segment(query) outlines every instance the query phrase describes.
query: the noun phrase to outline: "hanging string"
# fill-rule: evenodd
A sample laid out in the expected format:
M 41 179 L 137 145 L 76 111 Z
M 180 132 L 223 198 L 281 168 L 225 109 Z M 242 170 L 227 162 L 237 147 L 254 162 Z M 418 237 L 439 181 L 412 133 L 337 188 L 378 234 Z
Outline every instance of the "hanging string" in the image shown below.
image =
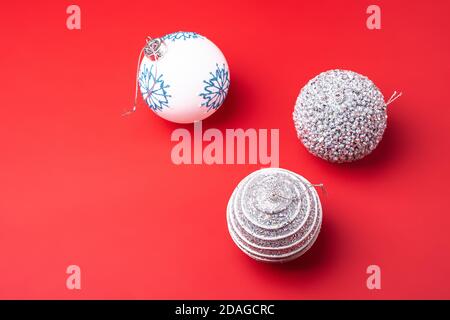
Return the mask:
M 135 85 L 135 89 L 134 102 L 133 107 L 129 110 L 123 113 L 122 116 L 126 116 L 135 112 L 137 108 L 137 104 L 139 85 L 139 75 L 141 59 L 143 54 L 151 60 L 155 62 L 155 77 L 154 75 L 155 80 L 152 86 L 148 91 L 148 96 L 151 96 L 153 90 L 156 83 L 158 69 L 157 68 L 157 63 L 158 59 L 162 56 L 163 52 L 159 49 L 161 48 L 161 43 L 159 39 L 154 39 L 158 41 L 155 43 L 153 39 L 149 35 L 146 39 L 146 44 L 141 50 L 138 58 L 136 70 Z
M 324 195 L 327 196 L 327 192 L 325 187 L 324 184 L 320 183 L 321 184 L 311 184 L 311 187 L 316 187 L 320 188 Z
M 397 91 L 394 91 L 394 92 L 387 102 L 386 101 L 386 106 L 388 106 L 400 97 L 402 96 L 402 92 L 397 93 Z
M 125 116 L 135 112 L 137 107 L 138 88 L 138 84 L 139 72 L 140 63 L 145 47 L 141 49 L 138 59 L 136 71 L 135 82 L 135 90 L 134 103 L 133 107 L 129 110 L 123 113 L 122 116 Z

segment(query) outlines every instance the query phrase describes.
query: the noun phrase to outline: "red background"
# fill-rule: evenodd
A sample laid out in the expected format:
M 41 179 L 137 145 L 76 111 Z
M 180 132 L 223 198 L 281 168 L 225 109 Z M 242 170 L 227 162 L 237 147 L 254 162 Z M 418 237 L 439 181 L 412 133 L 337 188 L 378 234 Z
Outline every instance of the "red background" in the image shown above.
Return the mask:
M 1 57 L 0 178 L 0 298 L 225 298 L 266 299 L 357 298 L 450 298 L 449 215 L 449 79 L 449 1 L 75 1 L 81 8 L 82 30 L 69 32 L 66 27 L 68 1 L 2 1 L 0 13 Z M 314 183 L 325 183 L 329 195 L 321 195 L 324 211 L 323 229 L 315 246 L 302 258 L 287 265 L 268 265 L 253 261 L 239 251 L 228 235 L 225 217 L 226 202 L 237 183 L 260 165 L 173 165 L 170 159 L 170 133 L 179 126 L 156 117 L 140 99 L 138 112 L 126 118 L 119 115 L 132 104 L 137 56 L 147 35 L 158 36 L 180 30 L 199 32 L 214 41 L 226 55 L 231 71 L 231 88 L 226 102 L 216 114 L 202 123 L 204 128 L 280 128 L 280 166 L 298 172 Z M 310 155 L 297 139 L 291 116 L 298 91 L 312 76 L 332 68 L 350 69 L 369 76 L 388 98 L 395 89 L 405 94 L 390 107 L 386 136 L 373 154 L 361 161 L 343 165 L 331 164 Z M 82 267 L 82 290 L 66 290 L 66 267 L 72 263 Z M 366 7 L 371 4 L 381 5 L 382 30 L 369 31 L 366 27 Z M 366 268 L 375 263 L 382 269 L 382 290 L 369 291 L 366 287 Z

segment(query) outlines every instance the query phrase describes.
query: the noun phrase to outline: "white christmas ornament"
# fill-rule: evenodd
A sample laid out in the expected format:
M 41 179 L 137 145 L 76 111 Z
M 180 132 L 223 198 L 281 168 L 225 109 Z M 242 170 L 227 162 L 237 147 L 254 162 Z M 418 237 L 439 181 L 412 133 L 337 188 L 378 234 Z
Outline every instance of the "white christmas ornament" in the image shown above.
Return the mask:
M 166 35 L 160 38 L 149 39 L 146 46 L 143 50 L 144 56 L 140 64 L 138 75 L 139 86 L 143 99 L 154 112 L 161 117 L 172 122 L 181 123 L 191 123 L 205 119 L 214 113 L 223 103 L 227 95 L 230 82 L 229 71 L 226 59 L 218 47 L 205 37 L 193 32 L 184 32 L 180 31 Z
M 355 72 L 343 70 L 332 70 L 322 73 L 311 80 L 302 88 L 296 103 L 293 117 L 298 136 L 306 148 L 313 154 L 319 157 L 332 162 L 349 162 L 361 159 L 373 151 L 381 140 L 386 127 L 387 118 L 386 107 L 401 95 L 395 92 L 386 103 L 382 94 L 372 81 L 366 77 Z
M 270 262 L 286 262 L 297 258 L 303 254 L 313 245 L 320 231 L 322 219 L 322 210 L 320 201 L 314 186 L 301 176 L 288 170 L 277 168 L 267 168 L 253 172 L 241 181 L 232 194 L 227 207 L 227 221 L 230 234 L 237 246 L 245 253 L 256 260 Z

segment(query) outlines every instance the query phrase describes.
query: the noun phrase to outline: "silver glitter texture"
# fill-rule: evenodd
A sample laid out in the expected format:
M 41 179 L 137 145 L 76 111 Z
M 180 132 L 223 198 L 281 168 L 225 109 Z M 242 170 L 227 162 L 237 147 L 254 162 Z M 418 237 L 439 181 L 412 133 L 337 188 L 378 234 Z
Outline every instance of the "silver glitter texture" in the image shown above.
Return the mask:
M 267 168 L 253 172 L 241 181 L 232 194 L 227 207 L 227 221 L 230 234 L 233 240 L 242 251 L 256 260 L 270 262 L 285 262 L 295 259 L 305 253 L 314 243 L 320 231 L 322 219 L 322 210 L 320 201 L 314 186 L 301 176 L 288 170 L 276 168 Z
M 293 115 L 297 135 L 309 152 L 323 159 L 333 162 L 350 162 L 363 158 L 374 150 L 382 138 L 387 123 L 386 105 L 383 95 L 373 82 L 366 77 L 355 72 L 343 70 L 330 70 L 320 74 L 308 82 L 302 89 L 297 99 Z

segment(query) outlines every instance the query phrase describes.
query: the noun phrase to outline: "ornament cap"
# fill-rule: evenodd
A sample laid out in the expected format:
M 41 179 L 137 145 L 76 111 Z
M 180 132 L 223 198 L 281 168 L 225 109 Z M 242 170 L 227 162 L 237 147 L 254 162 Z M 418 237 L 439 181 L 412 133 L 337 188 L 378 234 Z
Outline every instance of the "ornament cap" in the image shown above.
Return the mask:
M 164 41 L 160 38 L 155 38 L 147 37 L 146 42 L 147 42 L 144 48 L 144 52 L 145 56 L 149 58 L 150 60 L 155 61 L 161 59 L 167 51 L 167 46 Z

